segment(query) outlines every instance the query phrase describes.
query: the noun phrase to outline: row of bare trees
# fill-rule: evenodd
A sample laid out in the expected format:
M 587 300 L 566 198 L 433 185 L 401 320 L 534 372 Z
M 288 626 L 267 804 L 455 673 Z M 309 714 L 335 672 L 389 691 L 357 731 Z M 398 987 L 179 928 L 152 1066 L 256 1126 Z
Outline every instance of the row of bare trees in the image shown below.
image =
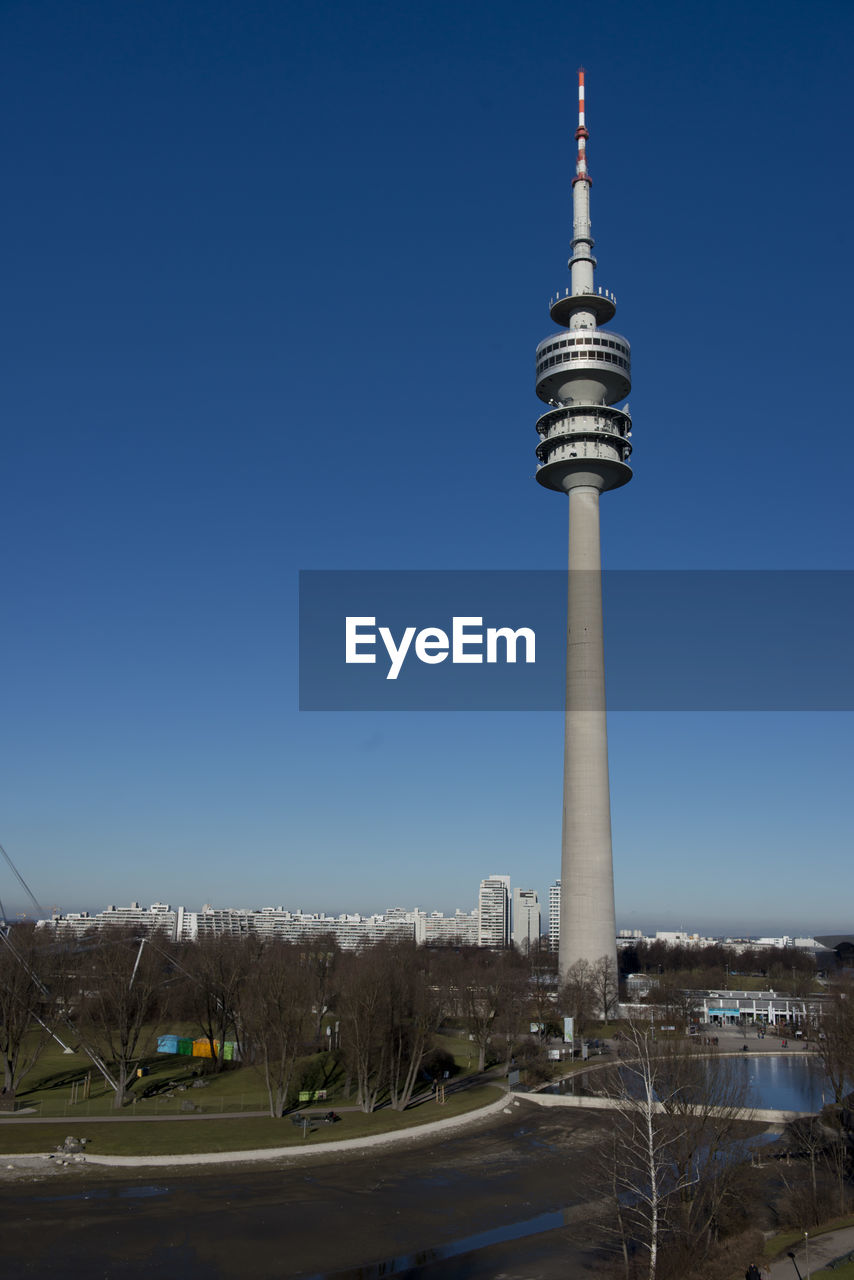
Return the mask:
M 659 939 L 639 939 L 620 951 L 620 964 L 624 973 L 637 972 L 659 975 L 665 983 L 685 988 L 737 986 L 739 976 L 759 977 L 798 996 L 808 994 L 814 989 L 817 967 L 813 955 L 799 949 L 770 946 L 764 947 L 746 947 L 737 953 L 720 942 L 702 945 L 686 944 Z
M 473 1066 L 484 1067 L 490 1054 L 509 1058 L 526 1034 L 536 1002 L 531 968 L 537 964 L 545 1001 L 546 980 L 554 990 L 554 967 L 549 958 L 522 958 L 518 953 L 459 948 L 422 949 L 410 944 L 381 944 L 355 952 L 342 952 L 331 935 L 296 943 L 247 937 L 219 937 L 177 946 L 154 934 L 144 938 L 118 929 L 102 930 L 79 940 L 63 940 L 22 925 L 11 930 L 0 950 L 0 1061 L 4 1070 L 0 1108 L 12 1109 L 23 1081 L 52 1037 L 87 1054 L 114 1091 L 116 1109 L 129 1101 L 139 1065 L 154 1051 L 154 1038 L 175 1026 L 192 1027 L 209 1045 L 203 1068 L 215 1073 L 226 1069 L 226 1043 L 236 1041 L 241 1062 L 255 1067 L 264 1078 L 271 1115 L 281 1115 L 295 1088 L 300 1059 L 334 1045 L 359 1106 L 371 1112 L 382 1099 L 403 1110 L 417 1089 L 439 1025 L 450 1022 L 471 1038 Z

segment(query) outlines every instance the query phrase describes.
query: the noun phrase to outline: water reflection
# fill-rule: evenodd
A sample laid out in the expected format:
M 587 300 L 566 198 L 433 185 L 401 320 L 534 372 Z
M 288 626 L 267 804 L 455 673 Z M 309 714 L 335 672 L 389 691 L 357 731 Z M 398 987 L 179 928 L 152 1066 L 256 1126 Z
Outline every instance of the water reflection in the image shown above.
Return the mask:
M 724 1061 L 736 1081 L 741 1081 L 745 1088 L 745 1104 L 752 1107 L 813 1113 L 818 1111 L 828 1101 L 832 1100 L 820 1061 L 812 1055 L 799 1053 L 732 1056 L 710 1061 Z M 604 1081 L 601 1073 L 584 1073 L 569 1078 L 551 1091 L 583 1096 L 600 1091 Z
M 544 1233 L 564 1225 L 565 1218 L 563 1210 L 539 1215 L 534 1218 L 485 1231 L 440 1246 L 390 1258 L 353 1269 L 317 1274 L 307 1280 L 379 1280 L 383 1277 L 402 1274 L 411 1269 L 483 1249 L 490 1246 Z

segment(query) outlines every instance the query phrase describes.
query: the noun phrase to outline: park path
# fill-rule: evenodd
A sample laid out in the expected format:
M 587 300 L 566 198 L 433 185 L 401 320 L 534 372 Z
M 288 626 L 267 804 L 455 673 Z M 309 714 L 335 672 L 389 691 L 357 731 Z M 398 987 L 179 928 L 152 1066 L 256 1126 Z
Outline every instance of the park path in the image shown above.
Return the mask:
M 592 1096 L 565 1094 L 547 1094 L 541 1092 L 524 1095 L 527 1099 L 542 1106 L 586 1108 L 604 1110 L 620 1109 L 626 1105 L 624 1100 L 601 1096 Z M 801 1118 L 812 1113 L 787 1110 L 755 1108 L 743 1108 L 735 1111 L 722 1107 L 699 1108 L 711 1115 L 754 1122 L 776 1124 Z M 667 1114 L 667 1109 L 663 1103 L 654 1102 L 652 1106 L 655 1114 Z
M 343 1153 L 436 1136 L 494 1116 L 510 1108 L 511 1100 L 503 1095 L 497 1101 L 459 1116 L 429 1122 L 386 1133 L 357 1138 L 318 1142 L 312 1146 L 309 1139 L 305 1145 L 232 1151 L 150 1156 L 120 1156 L 88 1154 L 71 1158 L 74 1164 L 99 1165 L 120 1168 L 160 1168 L 188 1165 L 238 1164 L 281 1159 L 299 1159 L 319 1156 L 327 1158 Z M 34 1163 L 42 1161 L 53 1153 L 31 1153 L 27 1155 L 0 1155 L 0 1163 L 32 1168 Z
M 831 1262 L 854 1250 L 854 1227 L 845 1227 L 809 1237 L 808 1242 L 803 1240 L 792 1247 L 796 1267 L 786 1251 L 766 1269 L 771 1280 L 798 1280 L 798 1276 L 805 1280 L 827 1266 Z

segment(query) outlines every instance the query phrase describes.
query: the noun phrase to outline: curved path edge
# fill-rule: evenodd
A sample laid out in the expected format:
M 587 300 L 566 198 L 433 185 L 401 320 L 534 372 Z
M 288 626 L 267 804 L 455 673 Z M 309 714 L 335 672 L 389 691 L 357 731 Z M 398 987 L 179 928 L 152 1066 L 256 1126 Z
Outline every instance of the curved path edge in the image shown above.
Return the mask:
M 547 1107 L 570 1107 L 600 1109 L 616 1109 L 625 1105 L 621 1100 L 602 1096 L 567 1095 L 533 1093 L 523 1095 L 525 1099 Z M 706 1109 L 709 1114 L 742 1120 L 769 1123 L 778 1123 L 802 1118 L 813 1113 L 773 1109 L 745 1108 L 732 1110 L 727 1108 L 710 1107 Z M 665 1107 L 660 1103 L 653 1103 L 655 1113 L 665 1114 Z
M 326 1141 L 315 1145 L 277 1147 L 217 1152 L 203 1152 L 168 1155 L 129 1156 L 88 1154 L 70 1159 L 76 1165 L 84 1164 L 125 1168 L 146 1167 L 171 1167 L 184 1165 L 233 1164 L 285 1159 L 329 1157 L 344 1153 L 435 1136 L 500 1113 L 510 1106 L 510 1099 L 505 1095 L 494 1102 L 455 1117 L 415 1125 L 396 1131 L 357 1138 Z M 46 1158 L 56 1152 L 0 1155 L 0 1161 L 7 1164 Z

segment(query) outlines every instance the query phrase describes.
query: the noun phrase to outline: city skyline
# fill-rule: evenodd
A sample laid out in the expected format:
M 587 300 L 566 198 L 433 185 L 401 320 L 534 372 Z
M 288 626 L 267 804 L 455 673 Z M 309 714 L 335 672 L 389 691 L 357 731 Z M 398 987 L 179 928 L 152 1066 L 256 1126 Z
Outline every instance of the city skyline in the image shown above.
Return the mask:
M 164 896 L 150 901 L 132 900 L 128 903 L 106 902 L 55 913 L 54 919 L 89 919 L 90 924 L 107 917 L 111 923 L 120 923 L 123 915 L 162 912 L 182 912 L 194 915 L 230 913 L 257 915 L 283 913 L 290 916 L 333 921 L 410 917 L 451 922 L 458 918 L 472 926 L 471 944 L 491 946 L 518 945 L 515 909 L 517 901 L 522 909 L 520 920 L 530 939 L 532 919 L 539 919 L 539 937 L 548 942 L 551 950 L 557 951 L 560 932 L 560 880 L 551 885 L 545 899 L 536 890 L 512 884 L 510 877 L 492 875 L 482 879 L 471 900 L 450 910 L 427 903 L 376 903 L 369 908 L 357 909 L 351 905 L 333 909 L 323 906 L 307 910 L 300 904 L 258 900 L 250 903 L 237 900 L 214 903 L 188 899 L 181 903 Z M 697 927 L 693 918 L 675 928 L 667 927 L 660 918 L 639 927 L 623 927 L 618 920 L 615 936 L 617 944 L 634 937 L 680 941 L 748 940 L 766 943 L 809 938 L 820 930 L 797 934 L 779 930 L 760 933 L 754 927 L 742 930 L 729 929 L 707 932 Z M 481 935 L 479 916 L 485 886 L 488 893 L 501 881 L 506 892 L 506 942 L 489 940 Z M 19 920 L 48 922 L 52 916 L 38 914 L 31 905 L 29 911 L 18 915 Z M 441 936 L 446 940 L 450 935 L 447 929 Z
M 501 881 L 507 890 L 509 878 L 492 876 L 481 882 L 478 904 L 469 910 L 456 909 L 451 915 L 415 906 L 387 906 L 372 912 L 314 912 L 278 905 L 203 904 L 200 908 L 164 901 L 106 905 L 99 911 L 68 912 L 40 918 L 36 926 L 52 927 L 77 937 L 94 928 L 115 927 L 165 930 L 175 941 L 193 941 L 220 935 L 243 936 L 250 932 L 263 937 L 297 941 L 329 931 L 336 933 L 342 946 L 353 947 L 376 942 L 414 940 L 417 945 L 446 945 L 502 949 L 513 947 L 527 955 L 538 941 L 555 954 L 559 948 L 559 935 L 552 910 L 544 919 L 535 891 L 515 888 L 499 902 L 494 894 Z M 696 947 L 719 943 L 742 950 L 748 947 L 769 947 L 813 950 L 831 946 L 826 936 L 724 932 L 713 936 L 693 929 L 619 929 L 615 935 L 616 951 L 637 941 Z
M 563 511 L 534 484 L 530 351 L 542 336 L 541 305 L 565 280 L 556 249 L 568 240 L 577 66 L 595 82 L 595 237 L 632 344 L 643 432 L 632 483 L 609 506 L 602 530 L 605 563 L 617 569 L 850 569 L 851 485 L 842 466 L 806 472 L 822 440 L 811 365 L 791 359 L 792 248 L 804 242 L 798 178 L 808 156 L 811 230 L 820 258 L 811 285 L 829 359 L 844 361 L 852 267 L 845 252 L 850 171 L 837 160 L 852 11 L 760 3 L 738 13 L 738 42 L 721 15 L 662 3 L 654 15 L 622 2 L 578 25 L 554 2 L 523 14 L 507 5 L 341 13 L 332 24 L 292 7 L 154 3 L 134 12 L 96 2 L 81 12 L 52 2 L 6 9 L 1 50 L 7 166 L 4 246 L 5 445 L 0 839 L 45 907 L 73 910 L 114 900 L 294 902 L 310 912 L 420 901 L 452 913 L 492 868 L 546 897 L 560 870 L 561 713 L 298 713 L 296 580 L 299 569 L 561 569 L 565 552 Z M 846 883 L 854 834 L 848 796 L 854 735 L 850 713 L 785 711 L 622 713 L 608 718 L 617 926 L 801 933 L 849 931 L 851 919 L 830 886 Z M 748 484 L 732 482 L 748 433 L 763 460 Z M 11 916 L 29 905 L 0 871 L 0 894 Z

